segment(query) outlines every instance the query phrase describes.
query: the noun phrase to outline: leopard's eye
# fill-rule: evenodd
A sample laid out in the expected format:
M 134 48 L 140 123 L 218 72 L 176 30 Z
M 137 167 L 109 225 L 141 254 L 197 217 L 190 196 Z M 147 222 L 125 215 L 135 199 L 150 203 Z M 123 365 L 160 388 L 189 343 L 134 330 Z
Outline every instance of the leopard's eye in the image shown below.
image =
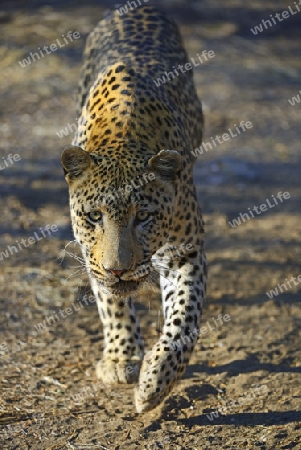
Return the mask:
M 150 213 L 147 211 L 145 211 L 141 210 L 136 213 L 136 220 L 140 222 L 142 222 L 149 218 Z
M 86 220 L 93 225 L 96 225 L 96 223 L 100 222 L 102 218 L 102 213 L 99 211 L 92 211 L 88 213 L 86 217 Z

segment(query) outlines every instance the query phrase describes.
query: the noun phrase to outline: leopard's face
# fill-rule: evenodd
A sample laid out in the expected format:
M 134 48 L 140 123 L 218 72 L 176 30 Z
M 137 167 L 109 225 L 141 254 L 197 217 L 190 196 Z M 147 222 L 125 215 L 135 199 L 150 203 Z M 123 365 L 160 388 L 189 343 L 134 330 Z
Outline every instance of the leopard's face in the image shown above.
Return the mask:
M 105 292 L 115 295 L 123 295 L 137 290 L 143 282 L 152 280 L 154 274 L 151 269 L 151 259 L 155 252 L 167 241 L 173 222 L 175 188 L 174 177 L 180 167 L 180 155 L 176 152 L 164 151 L 150 159 L 149 163 L 143 171 L 135 174 L 131 177 L 110 164 L 110 161 L 103 160 L 100 164 L 95 164 L 88 153 L 76 147 L 71 147 L 63 153 L 62 162 L 67 173 L 66 177 L 69 184 L 71 217 L 76 240 L 82 247 L 88 270 L 99 285 Z M 82 167 L 78 167 L 79 160 Z

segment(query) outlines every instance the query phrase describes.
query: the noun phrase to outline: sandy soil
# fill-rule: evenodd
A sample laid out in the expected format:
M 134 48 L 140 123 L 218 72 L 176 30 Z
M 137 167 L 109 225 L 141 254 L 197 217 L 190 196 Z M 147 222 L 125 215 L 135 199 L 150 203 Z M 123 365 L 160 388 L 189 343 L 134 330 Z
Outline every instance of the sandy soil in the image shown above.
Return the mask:
M 137 415 L 133 405 L 133 386 L 104 386 L 95 379 L 94 367 L 102 352 L 102 330 L 94 301 L 83 303 L 83 295 L 89 293 L 87 276 L 68 254 L 78 252 L 72 241 L 69 216 L 67 189 L 59 161 L 62 148 L 71 141 L 72 132 L 60 139 L 59 131 L 76 123 L 75 93 L 86 35 L 101 17 L 105 2 L 54 2 L 45 6 L 40 2 L 3 1 L 0 15 L 1 119 L 0 124 L 1 168 L 0 177 L 1 327 L 0 356 L 1 365 L 0 448 L 46 450 L 74 449 L 119 450 L 149 449 L 184 450 L 245 449 L 272 450 L 301 449 L 300 377 L 300 302 L 301 282 L 290 279 L 301 275 L 300 103 L 293 106 L 287 100 L 297 95 L 301 86 L 301 11 L 255 35 L 249 29 L 294 3 L 275 0 L 247 2 L 241 0 L 165 1 L 166 9 L 179 22 L 190 58 L 204 50 L 214 50 L 216 57 L 195 69 L 195 79 L 206 117 L 205 142 L 234 128 L 243 120 L 252 122 L 252 128 L 200 155 L 195 172 L 199 198 L 207 223 L 207 253 L 210 267 L 209 290 L 204 316 L 204 331 L 184 378 L 162 406 L 146 414 Z M 155 298 L 137 305 L 148 349 L 156 341 L 162 325 L 159 299 Z M 18 62 L 40 47 L 53 43 L 71 30 L 80 32 L 81 38 L 23 68 Z M 255 206 L 273 202 L 279 192 L 289 192 L 289 198 L 233 228 L 228 223 Z M 281 283 L 283 292 L 270 299 L 267 293 Z M 52 228 L 43 238 L 42 231 L 48 224 Z M 6 158 L 14 154 L 13 164 Z M 17 252 L 8 248 L 17 245 Z

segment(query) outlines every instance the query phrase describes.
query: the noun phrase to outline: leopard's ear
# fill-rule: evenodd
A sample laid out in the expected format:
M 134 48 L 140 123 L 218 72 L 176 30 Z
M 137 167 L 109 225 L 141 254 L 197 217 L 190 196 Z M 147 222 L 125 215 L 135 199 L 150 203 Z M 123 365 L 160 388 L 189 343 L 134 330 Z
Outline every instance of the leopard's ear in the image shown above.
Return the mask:
M 177 151 L 173 150 L 161 150 L 159 153 L 151 158 L 148 163 L 150 168 L 156 173 L 163 179 L 170 181 L 174 181 L 182 167 L 182 160 L 181 156 Z
M 81 147 L 71 145 L 65 147 L 61 156 L 61 161 L 67 181 L 71 181 L 81 176 L 88 168 L 92 166 L 93 162 L 88 152 L 84 151 Z

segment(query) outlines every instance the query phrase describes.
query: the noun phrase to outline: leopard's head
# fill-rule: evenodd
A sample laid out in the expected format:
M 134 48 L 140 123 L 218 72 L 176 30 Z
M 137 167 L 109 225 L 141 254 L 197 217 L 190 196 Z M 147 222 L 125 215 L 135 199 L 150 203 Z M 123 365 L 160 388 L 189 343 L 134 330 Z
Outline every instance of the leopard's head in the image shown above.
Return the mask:
M 141 283 L 151 279 L 151 258 L 168 240 L 174 217 L 174 205 L 177 177 L 182 165 L 181 156 L 177 151 L 165 150 L 137 164 L 117 160 L 108 156 L 93 155 L 76 146 L 69 146 L 64 150 L 61 160 L 69 187 L 71 216 L 74 234 L 77 242 L 81 245 L 90 273 L 104 291 L 117 296 L 127 294 L 137 290 Z

